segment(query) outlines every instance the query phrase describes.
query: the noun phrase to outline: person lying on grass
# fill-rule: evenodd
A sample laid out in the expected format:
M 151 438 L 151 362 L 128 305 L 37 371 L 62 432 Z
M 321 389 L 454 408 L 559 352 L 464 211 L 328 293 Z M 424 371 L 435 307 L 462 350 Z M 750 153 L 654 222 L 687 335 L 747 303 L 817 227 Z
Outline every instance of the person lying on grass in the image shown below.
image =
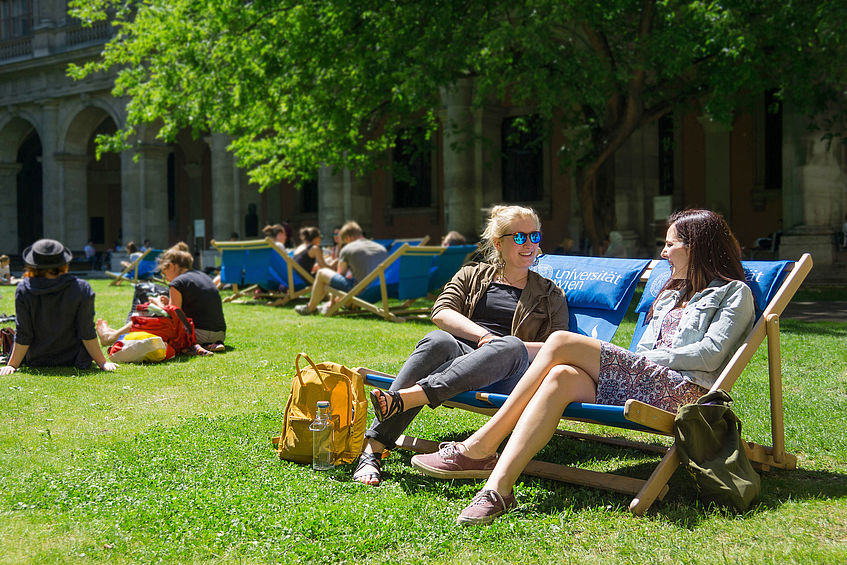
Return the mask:
M 199 354 L 205 355 L 225 350 L 224 342 L 226 333 L 226 327 L 220 294 L 212 279 L 201 271 L 193 270 L 193 256 L 186 250 L 184 243 L 180 243 L 160 254 L 158 261 L 161 273 L 169 282 L 169 295 L 153 297 L 149 301 L 161 307 L 168 304 L 181 308 L 187 317 L 193 319 L 197 344 L 195 351 Z M 111 329 L 105 320 L 98 319 L 96 328 L 101 344 L 105 346 L 113 344 L 120 336 L 131 330 L 131 322 L 118 329 Z
M 708 391 L 752 327 L 754 316 L 752 292 L 745 282 L 738 243 L 722 217 L 708 210 L 688 210 L 671 215 L 662 256 L 670 262 L 671 274 L 648 314 L 650 323 L 634 352 L 585 336 L 568 332 L 556 332 L 545 343 L 504 405 L 484 426 L 461 443 L 445 442 L 436 453 L 412 457 L 412 465 L 428 475 L 440 478 L 488 478 L 484 486 L 457 518 L 459 524 L 488 524 L 517 505 L 512 486 L 529 461 L 551 438 L 565 408 L 571 401 L 622 406 L 630 397 L 674 413 L 681 404 L 692 403 Z M 508 434 L 512 434 L 499 458 L 495 451 Z
M 67 273 L 72 254 L 61 242 L 51 239 L 40 239 L 24 250 L 25 273 L 15 292 L 16 324 L 15 342 L 6 365 L 0 368 L 0 375 L 10 375 L 23 363 L 32 367 L 71 366 L 80 369 L 89 369 L 93 360 L 103 371 L 114 371 L 118 366 L 107 360 L 98 343 L 93 319 L 95 296 L 89 284 Z
M 388 391 L 373 390 L 371 398 L 377 417 L 365 434 L 366 442 L 353 477 L 355 481 L 375 486 L 381 479 L 380 456 L 384 448 L 393 448 L 398 438 L 425 404 L 435 407 L 461 392 L 478 389 L 506 393 L 512 390 L 545 340 L 556 331 L 568 329 L 568 306 L 563 291 L 551 281 L 529 270 L 538 253 L 541 239 L 540 220 L 532 209 L 519 206 L 494 206 L 481 238 L 486 262 L 466 265 L 445 286 L 433 307 L 431 317 L 438 329 L 424 336 L 402 368 Z

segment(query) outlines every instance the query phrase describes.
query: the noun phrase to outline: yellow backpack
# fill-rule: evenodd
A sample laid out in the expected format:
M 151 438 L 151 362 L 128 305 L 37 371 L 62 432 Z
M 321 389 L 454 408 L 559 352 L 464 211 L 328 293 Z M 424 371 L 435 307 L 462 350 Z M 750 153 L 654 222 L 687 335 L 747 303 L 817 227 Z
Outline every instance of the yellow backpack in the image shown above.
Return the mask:
M 362 378 L 360 374 L 340 364 L 329 362 L 315 364 L 306 353 L 298 353 L 295 362 L 296 372 L 291 385 L 291 392 L 285 408 L 283 429 L 280 436 L 271 438 L 280 458 L 300 463 L 312 463 L 312 432 L 309 428 L 316 415 L 317 401 L 329 401 L 331 418 L 334 430 L 334 447 L 333 452 L 335 464 L 352 463 L 361 452 L 367 418 L 367 399 Z M 310 364 L 302 370 L 299 365 L 301 356 Z

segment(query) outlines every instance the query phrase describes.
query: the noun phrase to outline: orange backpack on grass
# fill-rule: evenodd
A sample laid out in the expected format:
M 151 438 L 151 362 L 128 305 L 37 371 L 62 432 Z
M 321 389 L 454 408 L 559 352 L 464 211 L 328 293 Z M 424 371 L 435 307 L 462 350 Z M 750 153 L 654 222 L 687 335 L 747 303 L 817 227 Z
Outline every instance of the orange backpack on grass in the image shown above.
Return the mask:
M 334 435 L 334 464 L 352 463 L 361 452 L 367 420 L 367 409 L 368 403 L 361 375 L 345 366 L 331 362 L 315 364 L 307 354 L 299 352 L 295 360 L 295 374 L 291 386 L 291 392 L 284 411 L 284 422 L 281 434 L 271 439 L 280 458 L 299 463 L 312 463 L 312 441 L 313 433 L 309 428 L 316 415 L 317 401 L 330 401 L 330 418 L 333 423 Z M 302 371 L 299 364 L 301 356 L 309 363 Z

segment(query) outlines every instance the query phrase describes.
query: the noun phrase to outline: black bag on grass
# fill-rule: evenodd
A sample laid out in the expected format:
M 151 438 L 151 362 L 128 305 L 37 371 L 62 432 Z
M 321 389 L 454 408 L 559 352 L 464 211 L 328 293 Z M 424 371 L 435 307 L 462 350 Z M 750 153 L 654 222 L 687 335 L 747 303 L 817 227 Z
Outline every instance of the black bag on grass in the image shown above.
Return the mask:
M 680 407 L 674 421 L 674 435 L 681 460 L 688 468 L 696 480 L 702 498 L 744 512 L 760 493 L 760 477 L 753 468 L 745 452 L 741 435 L 741 423 L 730 407 L 732 399 L 726 391 L 718 390 L 704 395 L 693 404 L 687 404 Z
M 146 281 L 135 284 L 135 289 L 132 306 L 127 317 L 127 322 L 131 322 L 133 314 L 137 314 L 137 305 L 150 302 L 150 299 L 157 296 L 167 296 L 169 293 L 169 287 L 152 282 Z

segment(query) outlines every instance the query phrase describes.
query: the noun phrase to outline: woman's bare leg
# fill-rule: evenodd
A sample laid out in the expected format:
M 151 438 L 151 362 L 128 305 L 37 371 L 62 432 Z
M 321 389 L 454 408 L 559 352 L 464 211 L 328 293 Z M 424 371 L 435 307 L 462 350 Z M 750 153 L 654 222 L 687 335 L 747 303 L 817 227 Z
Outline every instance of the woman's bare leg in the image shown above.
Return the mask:
M 557 365 L 569 365 L 581 370 L 595 382 L 599 374 L 601 341 L 592 338 L 569 332 L 560 331 L 553 334 L 547 340 L 526 372 L 499 411 L 478 430 L 462 443 L 466 456 L 473 458 L 483 458 L 494 453 L 499 445 L 515 427 L 519 419 L 547 375 Z M 556 417 L 561 417 L 561 409 Z
M 102 319 L 98 319 L 95 327 L 101 346 L 109 346 L 114 344 L 118 337 L 123 334 L 128 332 L 131 328 L 131 323 L 128 323 L 124 326 L 116 330 L 109 327 L 106 321 Z
M 494 490 L 504 495 L 509 493 L 518 477 L 532 458 L 547 444 L 557 427 L 565 407 L 571 402 L 591 402 L 595 401 L 596 381 L 581 369 L 565 365 L 560 365 L 553 368 L 547 375 L 519 418 L 513 432 L 484 488 Z

